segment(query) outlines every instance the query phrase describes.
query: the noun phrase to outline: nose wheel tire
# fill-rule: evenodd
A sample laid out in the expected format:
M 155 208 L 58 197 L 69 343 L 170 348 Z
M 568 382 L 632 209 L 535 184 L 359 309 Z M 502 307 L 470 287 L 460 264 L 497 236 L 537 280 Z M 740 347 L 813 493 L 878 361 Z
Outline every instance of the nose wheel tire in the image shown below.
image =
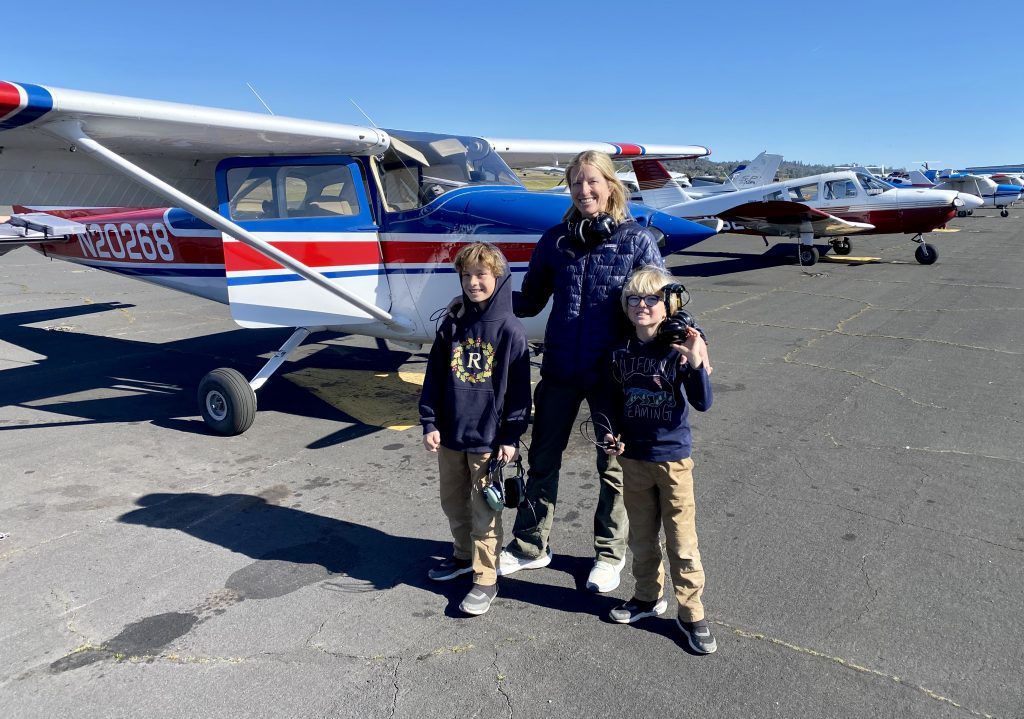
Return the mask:
M 251 426 L 255 418 L 257 405 L 256 395 L 244 376 L 236 370 L 228 368 L 218 368 L 208 373 L 200 383 L 198 391 L 198 401 L 201 415 L 208 428 L 219 434 L 229 436 L 241 434 Z
M 1006 217 L 1008 217 L 1009 213 L 1010 212 L 1006 209 L 1002 209 L 1004 210 L 1001 210 L 1000 215 L 1005 218 Z
M 915 249 L 915 258 L 920 264 L 927 265 L 933 264 L 938 258 L 938 253 L 934 247 L 926 243 L 922 243 Z
M 852 248 L 849 239 L 843 238 L 835 241 L 832 244 L 835 254 L 844 256 L 850 254 Z

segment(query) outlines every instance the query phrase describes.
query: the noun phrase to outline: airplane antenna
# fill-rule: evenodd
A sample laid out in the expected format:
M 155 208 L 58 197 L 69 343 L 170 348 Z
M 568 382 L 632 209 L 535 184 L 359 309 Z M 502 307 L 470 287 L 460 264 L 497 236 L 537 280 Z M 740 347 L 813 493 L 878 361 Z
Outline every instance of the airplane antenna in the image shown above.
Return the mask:
M 350 101 L 356 108 L 366 119 L 370 124 L 370 125 L 376 129 L 379 129 L 377 125 L 359 105 L 353 98 L 349 98 Z
M 251 83 L 246 82 L 248 87 L 260 102 L 272 116 L 275 114 L 269 106 L 263 99 Z

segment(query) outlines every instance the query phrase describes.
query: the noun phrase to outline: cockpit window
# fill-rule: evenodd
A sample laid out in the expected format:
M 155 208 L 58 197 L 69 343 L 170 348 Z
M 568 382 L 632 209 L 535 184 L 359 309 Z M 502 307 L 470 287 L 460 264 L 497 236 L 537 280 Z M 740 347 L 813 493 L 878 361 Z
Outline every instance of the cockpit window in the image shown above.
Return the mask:
M 824 199 L 829 200 L 840 200 L 857 197 L 858 192 L 856 184 L 851 180 L 836 180 L 825 182 Z
M 878 195 L 892 188 L 891 186 L 875 177 L 861 173 L 857 173 L 857 178 L 861 185 L 869 195 Z
M 405 211 L 421 207 L 453 189 L 474 185 L 501 185 L 522 186 L 517 176 L 491 148 L 487 142 L 479 138 L 396 131 L 390 131 L 393 143 L 380 161 L 380 180 L 388 211 Z

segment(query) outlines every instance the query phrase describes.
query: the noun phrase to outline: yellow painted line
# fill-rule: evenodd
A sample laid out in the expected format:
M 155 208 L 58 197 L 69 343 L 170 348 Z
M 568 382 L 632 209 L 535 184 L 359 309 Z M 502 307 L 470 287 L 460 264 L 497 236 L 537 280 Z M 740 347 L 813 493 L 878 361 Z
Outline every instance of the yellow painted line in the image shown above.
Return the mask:
M 314 369 L 297 370 L 286 375 L 290 380 L 312 392 L 318 397 L 363 424 L 399 431 L 419 426 L 419 400 L 423 379 L 422 372 L 382 372 L 363 370 Z
M 936 232 L 953 233 L 961 231 L 961 228 L 938 228 L 931 231 L 932 232 Z
M 882 259 L 880 257 L 860 256 L 826 255 L 822 255 L 818 258 L 821 261 L 839 263 L 863 263 L 878 262 Z

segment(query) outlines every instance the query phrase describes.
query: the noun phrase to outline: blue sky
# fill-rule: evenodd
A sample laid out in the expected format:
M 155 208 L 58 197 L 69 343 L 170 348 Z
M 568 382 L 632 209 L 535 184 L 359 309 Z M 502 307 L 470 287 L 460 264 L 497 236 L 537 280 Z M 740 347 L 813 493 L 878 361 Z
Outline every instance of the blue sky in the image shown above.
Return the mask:
M 0 79 L 98 92 L 265 112 L 245 83 L 254 85 L 275 114 L 367 125 L 351 98 L 381 127 L 489 136 L 706 145 L 715 160 L 743 160 L 765 149 L 803 162 L 880 164 L 912 167 L 924 160 L 946 167 L 1024 162 L 1024 143 L 1017 123 L 1024 119 L 1024 68 L 1019 60 L 1024 11 L 1019 3 L 976 4 L 906 0 L 814 3 L 714 2 L 487 2 L 263 2 L 83 3 L 48 0 L 40 5 L 20 3 L 4 11 L 6 50 L 0 65 Z

